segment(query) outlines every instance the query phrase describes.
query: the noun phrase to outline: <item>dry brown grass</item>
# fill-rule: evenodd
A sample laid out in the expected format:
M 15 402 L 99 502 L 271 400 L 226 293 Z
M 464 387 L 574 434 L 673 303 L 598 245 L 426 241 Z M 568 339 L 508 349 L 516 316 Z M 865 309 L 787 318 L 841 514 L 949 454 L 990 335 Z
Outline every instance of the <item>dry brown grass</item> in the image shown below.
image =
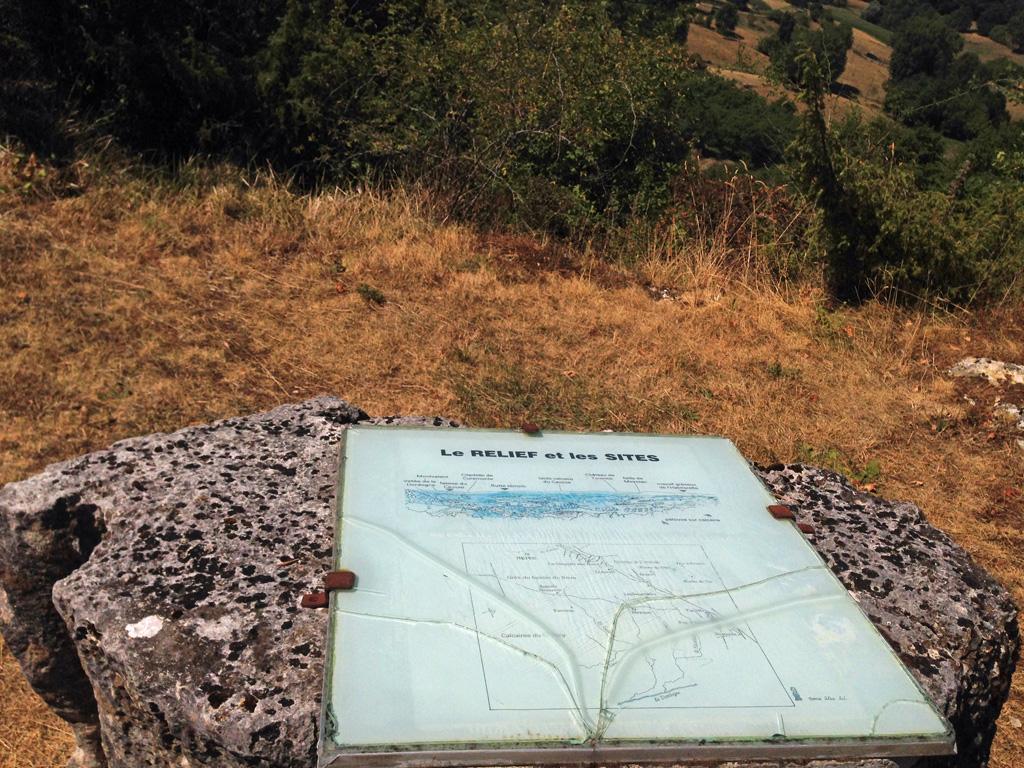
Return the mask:
M 341 395 L 372 413 L 444 413 L 484 427 L 517 424 L 525 417 L 551 428 L 717 433 L 731 437 L 750 458 L 764 462 L 813 456 L 857 473 L 874 460 L 881 464 L 878 493 L 914 500 L 1021 599 L 1024 595 L 1024 511 L 1020 452 L 965 404 L 942 369 L 963 354 L 1024 358 L 1023 317 L 1008 310 L 987 317 L 934 317 L 873 305 L 829 314 L 815 286 L 777 287 L 753 266 L 742 281 L 722 276 L 737 244 L 650 251 L 630 271 L 518 237 L 484 237 L 466 227 L 432 223 L 422 199 L 414 194 L 334 193 L 298 196 L 271 180 L 246 184 L 222 171 L 208 184 L 184 189 L 115 169 L 80 169 L 81 195 L 60 198 L 6 191 L 0 202 L 0 482 L 24 477 L 53 461 L 104 446 L 115 439 L 259 409 L 325 392 Z M 0 768 L 59 765 L 67 755 L 69 735 L 25 689 L 8 655 L 0 663 Z M 996 742 L 993 766 L 1007 768 L 1024 762 L 1024 678 L 1019 675 Z M 646 284 L 670 288 L 679 300 L 652 301 Z M 364 284 L 382 292 L 384 304 L 369 303 L 357 289 Z
M 737 27 L 734 36 L 726 37 L 716 30 L 706 28 L 698 24 L 691 24 L 687 37 L 687 48 L 691 53 L 699 55 L 709 63 L 727 70 L 764 72 L 768 63 L 768 58 L 757 50 L 758 41 L 768 33 L 768 28 L 774 28 L 773 24 L 766 24 L 765 29 L 754 29 L 749 26 L 750 14 L 741 14 L 741 23 Z
M 17 663 L 0 640 L 0 768 L 46 768 L 63 767 L 71 753 L 72 737 L 70 728 L 61 720 L 52 715 L 43 702 L 33 693 L 25 680 Z
M 885 95 L 885 85 L 889 77 L 888 67 L 891 56 L 891 48 L 877 39 L 858 29 L 853 29 L 853 45 L 847 56 L 847 64 L 838 82 L 857 89 L 859 95 L 857 101 L 880 112 L 884 103 Z

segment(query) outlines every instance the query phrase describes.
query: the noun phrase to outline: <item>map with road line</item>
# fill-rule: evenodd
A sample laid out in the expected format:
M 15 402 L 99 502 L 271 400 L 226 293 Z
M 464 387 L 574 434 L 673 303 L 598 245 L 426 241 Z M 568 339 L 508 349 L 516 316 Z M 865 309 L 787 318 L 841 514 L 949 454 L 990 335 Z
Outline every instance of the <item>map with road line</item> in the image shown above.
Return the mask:
M 464 747 L 484 766 L 489 749 L 506 764 L 524 748 L 595 750 L 609 760 L 621 744 L 671 745 L 720 743 L 798 745 L 817 738 L 833 744 L 921 742 L 940 752 L 949 745 L 949 726 L 792 520 L 775 519 L 766 509 L 774 500 L 733 445 L 722 438 L 556 433 L 532 435 L 494 430 L 356 427 L 346 430 L 339 486 L 334 565 L 357 573 L 356 589 L 331 595 L 323 732 L 330 765 L 360 765 L 359 757 L 373 751 L 375 764 L 401 763 L 404 752 L 423 753 L 425 762 L 445 763 L 447 751 Z
M 621 668 L 623 660 L 635 655 L 607 708 L 684 708 L 728 705 L 792 707 L 792 702 L 764 654 L 759 652 L 754 632 L 745 625 L 701 547 L 689 545 L 546 544 L 463 544 L 467 574 L 495 587 L 506 600 L 522 608 L 572 646 L 587 689 L 598 689 L 606 668 Z M 497 601 L 474 599 L 475 628 L 485 636 L 501 638 L 531 654 L 545 653 L 544 637 L 536 642 L 533 622 L 524 621 Z M 502 709 L 571 708 L 560 689 L 532 690 L 524 700 L 502 687 L 499 666 L 508 662 L 487 643 L 480 646 L 482 668 L 487 676 L 489 707 Z M 727 622 L 704 630 L 702 625 L 719 620 Z

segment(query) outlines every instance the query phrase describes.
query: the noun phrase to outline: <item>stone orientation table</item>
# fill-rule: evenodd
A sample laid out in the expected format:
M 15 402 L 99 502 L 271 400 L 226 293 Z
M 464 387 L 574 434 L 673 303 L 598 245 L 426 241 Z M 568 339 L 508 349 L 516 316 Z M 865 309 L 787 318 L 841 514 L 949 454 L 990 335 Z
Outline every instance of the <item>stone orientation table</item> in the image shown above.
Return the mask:
M 331 562 L 334 490 L 340 434 L 352 423 L 414 423 L 446 428 L 458 426 L 445 418 L 375 418 L 336 398 L 322 397 L 263 413 L 121 441 L 110 448 L 48 467 L 40 474 L 0 489 L 0 631 L 35 689 L 75 730 L 78 743 L 72 766 L 203 766 L 287 768 L 315 766 L 326 613 L 299 608 L 300 595 L 318 587 Z M 774 465 L 756 470 L 776 496 L 816 529 L 810 540 L 953 725 L 957 733 L 958 755 L 929 761 L 928 766 L 984 766 L 1019 653 L 1018 613 L 1010 595 L 945 534 L 931 526 L 917 507 L 858 492 L 836 473 L 799 465 Z M 891 761 L 818 764 L 887 768 Z

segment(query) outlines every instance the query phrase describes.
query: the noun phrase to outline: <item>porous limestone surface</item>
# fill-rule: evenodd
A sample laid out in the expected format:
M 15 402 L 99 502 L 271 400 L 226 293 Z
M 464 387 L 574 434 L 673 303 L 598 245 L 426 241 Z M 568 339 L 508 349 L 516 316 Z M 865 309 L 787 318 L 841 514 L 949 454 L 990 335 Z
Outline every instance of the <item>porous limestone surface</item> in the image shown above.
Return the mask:
M 73 765 L 133 768 L 143 766 L 308 767 L 314 766 L 325 635 L 325 612 L 299 608 L 300 595 L 317 587 L 331 562 L 333 501 L 340 435 L 352 423 L 417 423 L 445 428 L 457 425 L 448 419 L 373 418 L 337 398 L 323 397 L 257 414 L 123 441 L 106 450 L 51 466 L 36 476 L 0 489 L 0 629 L 31 683 L 57 713 L 74 724 L 80 745 Z M 770 488 L 817 529 L 810 539 L 957 728 L 959 755 L 930 765 L 984 766 L 1019 649 L 1016 609 L 1006 592 L 912 505 L 890 502 L 856 491 L 838 475 L 810 467 L 776 465 L 758 471 Z M 818 766 L 892 767 L 890 762 L 818 762 Z
M 812 543 L 953 725 L 957 735 L 958 757 L 948 764 L 963 766 L 986 765 L 999 711 L 1008 696 L 1020 649 L 1017 609 L 1011 596 L 947 535 L 930 524 L 920 509 L 911 503 L 889 501 L 854 489 L 840 474 L 812 467 L 774 465 L 761 470 L 762 478 L 780 501 L 796 509 L 799 520 L 813 524 Z

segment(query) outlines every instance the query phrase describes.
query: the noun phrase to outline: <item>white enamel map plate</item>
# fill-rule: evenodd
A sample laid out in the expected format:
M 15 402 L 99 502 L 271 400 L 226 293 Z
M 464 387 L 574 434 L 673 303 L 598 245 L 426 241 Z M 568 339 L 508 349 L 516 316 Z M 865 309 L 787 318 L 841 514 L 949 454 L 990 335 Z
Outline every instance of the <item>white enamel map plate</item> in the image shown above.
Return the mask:
M 765 508 L 775 502 L 731 442 L 720 438 L 613 434 L 525 433 L 493 430 L 356 427 L 345 432 L 338 490 L 335 566 L 358 574 L 355 590 L 331 593 L 320 765 L 494 765 L 590 762 L 616 763 L 754 758 L 927 755 L 953 752 L 952 731 L 901 662 L 792 522 L 773 518 Z

